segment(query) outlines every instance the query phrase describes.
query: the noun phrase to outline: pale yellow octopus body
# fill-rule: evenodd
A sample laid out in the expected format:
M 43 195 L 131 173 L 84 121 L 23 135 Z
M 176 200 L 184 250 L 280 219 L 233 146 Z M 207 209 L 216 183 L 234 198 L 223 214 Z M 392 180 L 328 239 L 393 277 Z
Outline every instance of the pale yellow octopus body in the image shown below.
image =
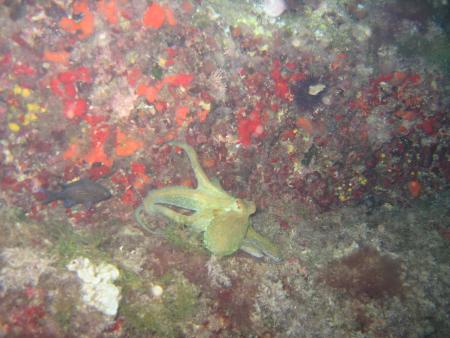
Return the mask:
M 188 154 L 197 182 L 196 189 L 180 186 L 174 186 L 150 191 L 141 206 L 136 210 L 135 215 L 137 222 L 147 230 L 151 231 L 140 218 L 140 213 L 144 211 L 150 214 L 161 214 L 178 223 L 186 225 L 196 232 L 203 232 L 203 244 L 213 254 L 219 256 L 229 255 L 240 249 L 256 257 L 267 256 L 276 261 L 280 261 L 280 254 L 278 249 L 275 245 L 255 231 L 250 224 L 250 215 L 254 213 L 256 209 L 254 202 L 233 197 L 223 190 L 219 183 L 211 183 L 199 163 L 197 156 L 193 148 L 185 143 L 171 142 L 170 144 L 181 148 Z

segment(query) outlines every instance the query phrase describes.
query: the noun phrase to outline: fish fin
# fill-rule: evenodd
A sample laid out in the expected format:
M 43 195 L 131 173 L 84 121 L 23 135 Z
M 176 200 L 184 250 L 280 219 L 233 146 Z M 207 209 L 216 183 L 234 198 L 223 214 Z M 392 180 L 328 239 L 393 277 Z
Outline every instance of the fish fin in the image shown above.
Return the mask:
M 71 208 L 73 206 L 77 204 L 77 202 L 71 199 L 65 199 L 64 202 L 64 207 L 67 208 Z
M 50 191 L 46 190 L 42 190 L 42 192 L 46 195 L 46 199 L 41 202 L 44 204 L 48 204 L 54 201 L 62 199 L 61 193 L 59 192 Z

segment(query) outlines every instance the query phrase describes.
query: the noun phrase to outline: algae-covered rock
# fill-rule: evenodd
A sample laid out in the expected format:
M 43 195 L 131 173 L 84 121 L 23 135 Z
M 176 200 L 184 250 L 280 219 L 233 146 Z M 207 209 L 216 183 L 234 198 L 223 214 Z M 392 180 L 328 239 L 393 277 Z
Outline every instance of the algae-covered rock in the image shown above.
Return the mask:
M 9 290 L 19 290 L 29 286 L 36 286 L 39 282 L 40 276 L 45 273 L 49 273 L 55 271 L 51 264 L 53 262 L 52 258 L 39 251 L 28 248 L 16 247 L 12 248 L 4 248 L 0 254 L 0 259 L 4 264 L 3 268 L 0 271 L 0 294 L 5 293 Z
M 154 334 L 159 337 L 173 337 L 182 335 L 183 329 L 186 328 L 186 322 L 192 319 L 198 311 L 199 305 L 199 291 L 198 287 L 191 283 L 182 275 L 177 274 L 175 275 L 167 275 L 155 284 L 161 288 L 162 294 L 154 295 L 153 287 L 149 287 L 149 293 L 152 295 L 141 295 L 135 299 L 130 299 L 133 297 L 123 297 L 127 300 L 120 306 L 120 315 L 125 318 L 125 325 L 128 332 L 137 337 L 142 337 Z

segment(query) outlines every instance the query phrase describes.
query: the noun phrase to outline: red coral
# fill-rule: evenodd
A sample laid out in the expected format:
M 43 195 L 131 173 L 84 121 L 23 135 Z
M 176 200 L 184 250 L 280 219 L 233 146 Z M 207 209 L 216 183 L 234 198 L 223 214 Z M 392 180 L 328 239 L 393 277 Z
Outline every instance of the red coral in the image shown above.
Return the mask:
M 95 19 L 93 13 L 89 9 L 88 2 L 84 0 L 80 0 L 73 3 L 73 14 L 75 17 L 80 16 L 81 20 L 77 21 L 72 18 L 66 17 L 62 18 L 59 22 L 60 27 L 64 30 L 70 33 L 76 34 L 79 39 L 83 40 L 91 36 L 94 30 L 95 23 Z
M 164 78 L 163 82 L 166 84 L 173 86 L 189 86 L 193 79 L 193 75 L 185 73 L 180 73 L 182 74 L 169 75 Z
M 131 170 L 132 174 L 130 176 L 132 177 L 127 180 L 132 182 L 133 187 L 138 190 L 141 190 L 144 186 L 150 182 L 150 178 L 146 173 L 146 169 L 144 163 L 134 162 L 131 165 Z
M 131 68 L 127 73 L 127 79 L 130 86 L 135 87 L 137 84 L 139 79 L 142 75 L 142 74 L 141 70 L 137 67 L 133 67 L 135 68 Z
M 81 66 L 81 67 L 76 68 L 71 70 L 59 73 L 57 77 L 59 81 L 64 82 L 62 83 L 74 82 L 78 82 L 91 83 L 92 81 L 90 70 L 86 67 Z
M 91 74 L 89 69 L 85 67 L 79 67 L 74 69 L 60 73 L 55 77 L 50 80 L 50 87 L 53 93 L 63 98 L 74 98 L 77 96 L 76 83 L 78 82 L 87 83 L 91 83 L 92 79 Z
M 132 162 L 131 165 L 131 169 L 133 174 L 137 175 L 144 174 L 146 173 L 146 169 L 144 164 L 142 163 L 136 162 Z
M 44 310 L 44 306 L 42 304 L 38 305 L 28 305 L 21 309 L 12 312 L 9 319 L 10 325 L 17 327 L 23 330 L 23 333 L 29 333 L 27 334 L 37 333 L 40 327 L 40 321 L 44 318 L 46 314 Z
M 143 17 L 143 23 L 145 27 L 147 27 L 155 29 L 159 29 L 163 24 L 165 20 L 165 13 L 164 8 L 160 5 L 156 3 L 152 3 L 146 10 Z
M 145 27 L 154 28 L 152 29 L 157 29 L 161 28 L 165 21 L 171 26 L 175 26 L 177 22 L 171 9 L 167 7 L 164 7 L 154 2 L 147 9 L 144 14 L 142 21 Z
M 89 178 L 93 180 L 96 180 L 102 177 L 104 177 L 110 175 L 112 171 L 111 172 L 111 168 L 105 165 L 97 165 L 99 166 L 94 166 L 89 169 Z
M 105 126 L 100 126 L 92 130 L 90 137 L 91 139 L 91 143 L 94 145 L 103 145 L 106 141 L 110 134 L 110 130 L 109 127 L 104 125 Z
M 119 9 L 115 0 L 108 1 L 104 0 L 100 0 L 98 3 L 98 10 L 106 19 L 109 23 L 113 25 L 117 25 L 119 22 Z
M 287 76 L 283 76 L 281 72 L 281 63 L 279 60 L 275 60 L 272 65 L 271 74 L 272 79 L 274 82 L 274 89 L 275 95 L 283 99 L 287 100 L 291 100 L 292 95 L 289 88 L 288 82 L 295 79 L 291 79 Z M 297 81 L 303 78 L 299 73 L 294 74 Z M 289 64 L 290 68 L 294 68 L 292 64 Z
M 36 70 L 32 67 L 28 65 L 19 63 L 13 66 L 13 74 L 16 75 L 21 76 L 19 75 L 33 76 L 36 74 Z
M 184 73 L 179 74 L 165 76 L 164 79 L 158 82 L 151 86 L 150 85 L 142 84 L 138 85 L 136 92 L 139 96 L 145 96 L 149 103 L 154 103 L 157 99 L 159 92 L 163 89 L 164 85 L 168 85 L 170 90 L 171 87 L 183 86 L 185 87 L 189 86 L 193 79 L 193 75 Z
M 259 112 L 255 110 L 250 113 L 248 117 L 243 118 L 238 116 L 238 131 L 239 143 L 245 146 L 251 145 L 251 139 L 254 137 L 258 137 L 263 134 L 264 130 Z
M 136 151 L 142 148 L 144 144 L 141 140 L 133 138 L 128 136 L 118 128 L 116 130 L 116 139 L 115 152 L 117 156 L 122 156 L 124 157 L 133 155 Z
M 103 122 L 108 121 L 109 117 L 110 116 L 104 115 L 98 115 L 86 114 L 84 117 L 84 121 L 93 127 L 94 127 Z
M 139 203 L 139 200 L 136 195 L 133 189 L 131 188 L 129 188 L 122 194 L 121 199 L 121 200 L 124 204 L 133 206 Z
M 434 135 L 437 129 L 438 123 L 436 118 L 432 117 L 431 118 L 427 118 L 423 120 L 424 121 L 417 126 L 422 130 L 422 131 L 428 135 Z
M 85 161 L 90 164 L 101 163 L 107 166 L 111 166 L 113 162 L 107 155 L 104 150 L 103 145 L 99 144 L 95 145 L 94 145 L 90 151 L 84 158 Z
M 65 97 L 72 98 L 76 96 L 76 88 L 74 84 L 75 83 L 68 82 L 70 83 L 65 83 L 61 81 L 57 78 L 52 78 L 50 81 L 50 88 L 54 94 L 61 97 Z
M 82 99 L 67 99 L 69 100 L 64 100 L 64 107 L 63 111 L 65 116 L 69 119 L 74 119 L 83 117 L 86 113 L 88 108 L 86 100 Z
M 113 182 L 121 186 L 121 187 L 125 187 L 129 186 L 129 181 L 128 176 L 120 172 L 116 172 L 112 177 L 111 179 L 112 181 Z

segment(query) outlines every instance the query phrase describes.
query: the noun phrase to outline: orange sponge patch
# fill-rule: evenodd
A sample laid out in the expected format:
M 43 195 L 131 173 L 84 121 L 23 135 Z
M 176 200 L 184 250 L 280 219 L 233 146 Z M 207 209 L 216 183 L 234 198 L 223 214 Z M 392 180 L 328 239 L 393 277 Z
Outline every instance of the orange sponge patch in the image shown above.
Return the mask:
M 115 149 L 117 157 L 118 156 L 123 156 L 123 157 L 132 155 L 139 149 L 143 147 L 143 142 L 139 140 L 135 139 L 129 137 L 118 128 L 117 127 L 116 134 L 116 145 Z
M 165 19 L 165 12 L 164 8 L 160 5 L 156 3 L 152 3 L 147 9 L 145 13 L 144 12 L 143 22 L 144 26 L 155 29 L 159 29 L 163 24 Z

